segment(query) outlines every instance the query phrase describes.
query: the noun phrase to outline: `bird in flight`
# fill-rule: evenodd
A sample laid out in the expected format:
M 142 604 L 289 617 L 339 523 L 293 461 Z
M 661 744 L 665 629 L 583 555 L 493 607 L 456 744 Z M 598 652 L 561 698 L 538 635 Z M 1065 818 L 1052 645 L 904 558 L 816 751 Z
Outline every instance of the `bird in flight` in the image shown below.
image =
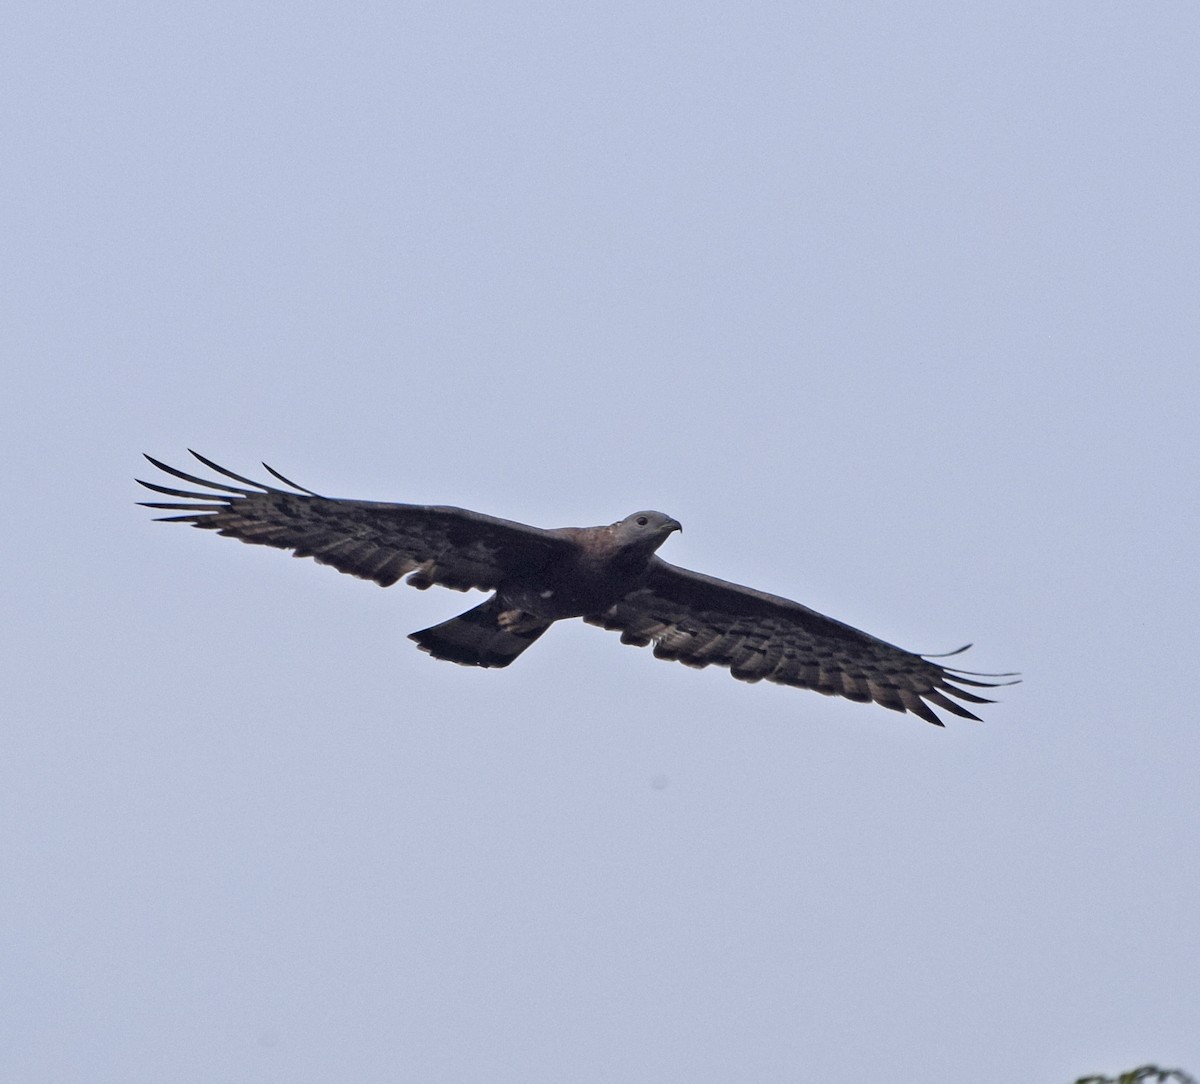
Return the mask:
M 556 621 L 574 617 L 621 634 L 622 643 L 653 647 L 653 655 L 697 668 L 720 665 L 745 682 L 769 681 L 912 713 L 932 724 L 944 726 L 933 706 L 965 719 L 979 720 L 962 702 L 975 705 L 993 702 L 970 689 L 1011 684 L 1012 674 L 981 674 L 952 668 L 895 646 L 798 603 L 668 564 L 655 553 L 681 523 L 658 511 L 641 511 L 604 527 L 542 529 L 459 508 L 327 498 L 294 483 L 264 463 L 265 469 L 287 489 L 251 481 L 192 451 L 193 457 L 228 481 L 209 481 L 145 456 L 158 470 L 204 490 L 199 492 L 138 480 L 146 489 L 181 500 L 142 502 L 146 507 L 184 513 L 159 518 L 168 522 L 183 522 L 249 543 L 284 549 L 387 588 L 405 576 L 410 586 L 492 591 L 485 603 L 408 637 L 432 657 L 478 667 L 506 667 Z

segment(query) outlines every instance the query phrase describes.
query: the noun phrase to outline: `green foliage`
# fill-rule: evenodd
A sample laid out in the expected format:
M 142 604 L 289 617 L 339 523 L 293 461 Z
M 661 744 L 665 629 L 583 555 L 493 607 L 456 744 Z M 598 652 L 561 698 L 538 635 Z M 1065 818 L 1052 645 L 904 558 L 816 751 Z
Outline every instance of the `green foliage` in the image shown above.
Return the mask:
M 1194 1078 L 1179 1069 L 1163 1069 L 1153 1065 L 1147 1065 L 1123 1073 L 1114 1078 L 1099 1076 L 1090 1076 L 1077 1079 L 1074 1084 L 1168 1084 L 1173 1081 L 1177 1084 L 1197 1084 Z

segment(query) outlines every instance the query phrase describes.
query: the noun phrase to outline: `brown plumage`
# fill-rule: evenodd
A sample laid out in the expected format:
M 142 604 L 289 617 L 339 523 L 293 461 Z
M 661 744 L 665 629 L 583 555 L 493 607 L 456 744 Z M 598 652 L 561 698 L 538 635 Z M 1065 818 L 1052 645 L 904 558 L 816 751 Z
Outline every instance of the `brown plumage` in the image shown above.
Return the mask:
M 487 601 L 451 620 L 410 635 L 420 648 L 436 658 L 483 667 L 506 667 L 556 620 L 575 618 L 621 633 L 622 643 L 654 647 L 654 656 L 696 667 L 719 665 L 746 682 L 765 680 L 913 713 L 933 724 L 943 725 L 930 705 L 967 719 L 979 718 L 957 701 L 979 704 L 992 702 L 962 686 L 988 688 L 1012 682 L 980 679 L 1011 678 L 1009 674 L 982 675 L 947 667 L 820 614 L 801 604 L 670 565 L 654 554 L 680 523 L 660 512 L 642 511 L 609 526 L 546 530 L 453 507 L 410 505 L 326 498 L 293 483 L 271 468 L 265 467 L 288 491 L 245 479 L 192 452 L 206 467 L 249 488 L 201 479 L 146 456 L 161 471 L 212 492 L 189 491 L 138 480 L 145 488 L 183 501 L 144 502 L 146 507 L 185 512 L 163 520 L 188 523 L 251 543 L 284 549 L 386 587 L 403 578 L 421 590 L 433 585 L 494 592 Z

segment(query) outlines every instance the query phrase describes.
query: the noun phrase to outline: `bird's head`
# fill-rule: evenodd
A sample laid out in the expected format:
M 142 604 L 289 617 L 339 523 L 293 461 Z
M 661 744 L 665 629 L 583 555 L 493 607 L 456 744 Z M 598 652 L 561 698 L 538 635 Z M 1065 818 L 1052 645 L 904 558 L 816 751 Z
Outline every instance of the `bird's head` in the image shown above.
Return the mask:
M 639 511 L 613 525 L 614 534 L 622 547 L 644 548 L 651 552 L 659 547 L 671 533 L 682 530 L 682 525 L 675 519 L 663 513 L 655 511 Z

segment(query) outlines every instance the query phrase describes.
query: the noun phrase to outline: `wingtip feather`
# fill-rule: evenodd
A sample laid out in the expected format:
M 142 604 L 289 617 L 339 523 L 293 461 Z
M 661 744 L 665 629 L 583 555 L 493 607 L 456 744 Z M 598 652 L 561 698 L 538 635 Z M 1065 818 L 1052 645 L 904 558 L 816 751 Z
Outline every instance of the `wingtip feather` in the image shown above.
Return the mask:
M 315 497 L 321 496 L 311 490 L 296 483 L 283 475 L 264 461 L 261 465 L 274 477 L 285 484 L 299 491 Z
M 244 490 L 225 483 L 216 483 L 210 480 L 200 478 L 173 467 L 146 454 L 145 458 L 157 468 L 165 473 L 193 484 L 207 488 L 225 492 L 239 493 L 245 496 L 254 495 L 255 490 Z M 241 481 L 248 481 L 226 471 L 221 470 L 222 473 Z M 141 483 L 151 488 L 156 488 L 149 483 Z M 257 490 L 262 490 L 263 486 L 257 486 Z
M 930 659 L 939 658 L 946 658 L 958 655 L 963 653 L 970 649 L 974 644 L 968 643 L 959 648 L 943 653 L 932 654 L 930 653 L 918 653 L 924 658 Z
M 272 488 L 235 473 L 223 467 L 194 450 L 190 448 L 188 450 L 191 455 L 207 467 L 229 478 L 254 487 L 264 492 L 270 492 Z

